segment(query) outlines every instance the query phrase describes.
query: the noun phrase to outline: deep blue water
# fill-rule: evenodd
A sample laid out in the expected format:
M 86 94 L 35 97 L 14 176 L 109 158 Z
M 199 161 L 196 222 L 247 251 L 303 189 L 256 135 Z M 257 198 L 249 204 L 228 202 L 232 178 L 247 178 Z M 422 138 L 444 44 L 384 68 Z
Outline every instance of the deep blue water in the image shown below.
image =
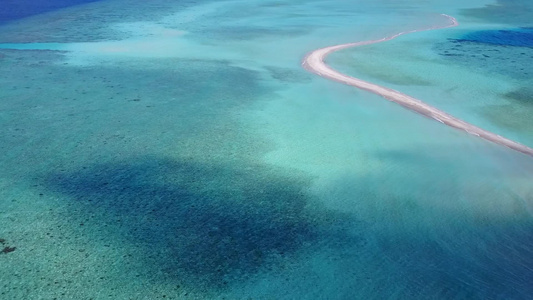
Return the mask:
M 512 46 L 529 47 L 533 47 L 533 28 L 519 28 L 512 30 L 490 30 L 476 31 L 465 35 L 460 41 L 466 41 L 498 45 Z
M 98 1 L 100 0 L 49 0 L 45 1 L 25 0 L 0 0 L 0 24 L 35 15 L 71 6 Z

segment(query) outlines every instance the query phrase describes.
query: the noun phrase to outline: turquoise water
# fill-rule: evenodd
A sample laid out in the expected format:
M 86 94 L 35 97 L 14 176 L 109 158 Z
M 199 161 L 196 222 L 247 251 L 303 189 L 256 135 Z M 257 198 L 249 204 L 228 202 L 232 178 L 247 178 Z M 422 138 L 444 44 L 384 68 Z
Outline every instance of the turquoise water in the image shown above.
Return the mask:
M 485 42 L 487 33 L 515 32 L 532 25 L 491 19 L 492 3 L 481 1 L 426 2 L 410 1 L 136 1 L 108 0 L 61 9 L 10 22 L 0 27 L 0 120 L 1 124 L 0 231 L 3 246 L 15 250 L 1 254 L 0 294 L 7 299 L 435 299 L 526 299 L 532 292 L 533 277 L 533 161 L 530 157 L 476 138 L 417 115 L 379 97 L 308 73 L 299 65 L 306 53 L 322 46 L 381 37 L 399 31 L 441 24 L 440 12 L 458 17 L 461 27 L 408 35 L 396 40 L 332 54 L 328 61 L 338 70 L 409 93 L 484 128 L 532 146 L 530 77 L 513 67 L 531 62 L 529 46 Z M 483 53 L 499 63 L 482 63 Z

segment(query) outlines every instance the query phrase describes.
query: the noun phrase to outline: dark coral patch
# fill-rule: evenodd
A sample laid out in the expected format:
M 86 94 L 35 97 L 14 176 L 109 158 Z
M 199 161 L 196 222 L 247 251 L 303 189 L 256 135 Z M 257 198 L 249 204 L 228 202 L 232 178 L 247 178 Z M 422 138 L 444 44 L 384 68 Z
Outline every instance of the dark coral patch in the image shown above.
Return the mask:
M 533 28 L 518 28 L 513 30 L 485 30 L 472 32 L 467 34 L 462 38 L 457 40 L 459 42 L 466 42 L 464 41 L 490 44 L 508 46 L 533 47 Z
M 196 163 L 189 160 L 179 161 L 145 158 L 140 160 L 114 164 L 94 165 L 76 172 L 52 174 L 47 180 L 48 188 L 68 196 L 79 204 L 87 214 L 99 216 L 103 236 L 112 236 L 115 231 L 128 236 L 128 241 L 141 249 L 137 256 L 152 273 L 160 273 L 190 288 L 203 291 L 220 289 L 243 282 L 261 270 L 268 271 L 286 267 L 298 257 L 320 248 L 329 247 L 340 249 L 346 246 L 352 247 L 360 242 L 357 237 L 347 231 L 356 224 L 352 217 L 326 209 L 315 199 L 306 193 L 308 180 L 286 174 L 283 170 L 255 164 Z

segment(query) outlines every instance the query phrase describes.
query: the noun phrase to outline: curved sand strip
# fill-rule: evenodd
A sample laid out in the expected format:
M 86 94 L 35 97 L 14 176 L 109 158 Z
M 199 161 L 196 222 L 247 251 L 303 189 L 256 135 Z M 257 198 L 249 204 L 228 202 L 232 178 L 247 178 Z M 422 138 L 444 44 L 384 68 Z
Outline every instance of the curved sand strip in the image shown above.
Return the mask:
M 526 146 L 480 128 L 452 116 L 415 98 L 409 96 L 398 91 L 381 86 L 343 74 L 331 68 L 325 64 L 324 60 L 330 53 L 347 48 L 360 46 L 387 41 L 408 33 L 452 27 L 459 25 L 456 19 L 448 15 L 442 14 L 451 22 L 448 25 L 423 29 L 401 32 L 397 34 L 377 40 L 366 41 L 344 44 L 318 49 L 308 54 L 304 59 L 302 64 L 304 68 L 323 77 L 330 79 L 374 93 L 399 104 L 411 110 L 436 120 L 446 125 L 463 130 L 470 134 L 474 135 L 495 143 L 523 153 L 527 155 L 533 156 L 533 149 Z

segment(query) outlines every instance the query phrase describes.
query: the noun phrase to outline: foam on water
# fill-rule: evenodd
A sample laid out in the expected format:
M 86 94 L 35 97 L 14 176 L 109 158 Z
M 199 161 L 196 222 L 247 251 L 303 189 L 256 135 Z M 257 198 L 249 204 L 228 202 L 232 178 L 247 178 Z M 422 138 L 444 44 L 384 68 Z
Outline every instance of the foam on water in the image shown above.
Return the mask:
M 374 95 L 309 74 L 299 66 L 306 52 L 329 45 L 375 38 L 439 22 L 438 14 L 482 7 L 486 1 L 426 1 L 321 1 L 135 1 L 109 0 L 42 14 L 0 28 L 0 67 L 7 71 L 0 75 L 0 148 L 4 152 L 0 159 L 0 237 L 6 247 L 17 247 L 13 252 L 1 253 L 0 292 L 5 299 L 64 298 L 128 299 L 334 299 L 417 298 L 522 299 L 531 294 L 533 223 L 532 159 L 423 118 Z M 527 101 L 529 93 L 520 78 L 469 71 L 465 62 L 443 54 L 465 35 L 494 26 L 471 18 L 463 28 L 407 35 L 400 39 L 333 55 L 330 63 L 339 70 L 412 94 L 475 124 L 527 143 L 532 140 L 528 131 L 502 126 L 474 110 L 514 101 Z

